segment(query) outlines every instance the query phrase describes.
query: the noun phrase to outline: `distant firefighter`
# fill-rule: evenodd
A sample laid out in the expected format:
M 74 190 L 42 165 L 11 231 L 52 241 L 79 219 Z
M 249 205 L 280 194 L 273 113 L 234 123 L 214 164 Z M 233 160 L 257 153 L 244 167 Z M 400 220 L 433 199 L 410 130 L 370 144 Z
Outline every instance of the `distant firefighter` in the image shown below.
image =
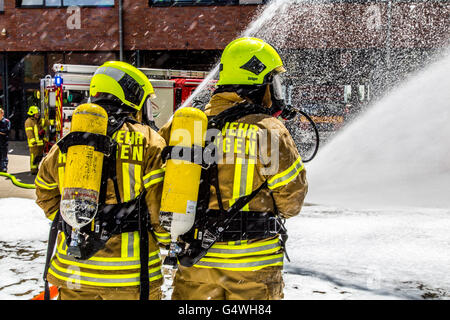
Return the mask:
M 4 117 L 4 112 L 2 108 L 0 108 L 0 172 L 7 172 L 8 160 L 8 138 L 11 127 L 11 123 L 8 119 Z
M 40 120 L 40 112 L 37 106 L 31 106 L 28 111 L 28 116 L 29 116 L 25 122 L 25 129 L 29 147 L 30 153 L 30 172 L 33 174 L 37 174 L 38 170 L 38 166 L 43 157 L 44 143 L 43 138 L 45 131 L 42 124 Z

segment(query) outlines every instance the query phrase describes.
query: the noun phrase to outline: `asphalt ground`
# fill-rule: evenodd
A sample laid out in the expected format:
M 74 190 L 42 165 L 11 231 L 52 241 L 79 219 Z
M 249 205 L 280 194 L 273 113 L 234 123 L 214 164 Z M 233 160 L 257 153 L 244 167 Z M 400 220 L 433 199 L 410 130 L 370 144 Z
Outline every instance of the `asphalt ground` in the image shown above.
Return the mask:
M 35 176 L 30 174 L 29 159 L 29 152 L 27 144 L 25 141 L 9 141 L 9 148 L 8 157 L 9 161 L 8 168 L 8 173 L 13 175 L 21 182 L 28 184 L 34 184 Z M 20 188 L 14 185 L 11 180 L 3 176 L 0 176 L 0 198 L 19 198 L 36 199 L 35 190 L 33 189 L 28 189 Z

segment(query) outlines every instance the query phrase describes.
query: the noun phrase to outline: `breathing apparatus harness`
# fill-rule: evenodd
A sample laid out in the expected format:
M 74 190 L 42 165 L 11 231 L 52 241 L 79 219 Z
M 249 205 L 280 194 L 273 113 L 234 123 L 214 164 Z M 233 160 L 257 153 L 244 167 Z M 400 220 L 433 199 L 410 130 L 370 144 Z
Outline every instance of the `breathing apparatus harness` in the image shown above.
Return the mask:
M 69 133 L 57 143 L 62 153 L 66 153 L 69 147 L 73 145 L 86 145 L 93 146 L 95 150 L 104 153 L 104 159 L 98 211 L 93 222 L 81 228 L 77 234 L 77 239 L 72 239 L 72 227 L 62 219 L 59 209 L 50 228 L 45 268 L 43 277 L 45 284 L 45 300 L 51 299 L 47 275 L 56 242 L 58 231 L 64 232 L 68 246 L 68 254 L 79 260 L 87 260 L 100 250 L 104 248 L 107 242 L 112 236 L 127 232 L 138 231 L 140 240 L 140 300 L 148 300 L 149 295 L 148 242 L 148 233 L 151 227 L 148 216 L 148 209 L 145 202 L 145 191 L 133 200 L 121 203 L 116 171 L 116 154 L 118 144 L 110 137 L 126 123 L 139 123 L 135 120 L 126 116 L 109 116 L 107 136 L 90 133 L 80 132 Z M 107 183 L 110 178 L 113 182 L 117 204 L 105 204 Z
M 219 241 L 232 241 L 262 239 L 281 235 L 282 248 L 288 260 L 285 245 L 288 237 L 284 222 L 280 216 L 274 199 L 271 193 L 274 208 L 274 212 L 259 212 L 244 211 L 240 210 L 264 189 L 268 189 L 267 180 L 248 195 L 241 197 L 225 211 L 221 195 L 218 174 L 218 163 L 213 140 L 200 152 L 210 154 L 212 160 L 207 164 L 204 159 L 201 160 L 202 168 L 199 190 L 199 197 L 197 205 L 194 225 L 189 231 L 179 237 L 181 241 L 169 249 L 169 254 L 163 263 L 169 265 L 176 266 L 178 260 L 181 265 L 188 267 L 192 266 L 205 256 L 213 244 Z M 227 122 L 232 122 L 250 114 L 270 114 L 271 109 L 245 102 L 236 105 L 209 119 L 207 128 L 221 130 Z M 185 159 L 190 157 L 192 162 L 199 163 L 198 152 L 193 148 L 186 148 L 174 146 L 167 146 L 162 153 L 163 162 L 169 159 Z M 210 191 L 211 185 L 215 189 L 220 210 L 209 209 Z M 170 222 L 163 217 L 162 222 L 165 227 L 170 228 Z

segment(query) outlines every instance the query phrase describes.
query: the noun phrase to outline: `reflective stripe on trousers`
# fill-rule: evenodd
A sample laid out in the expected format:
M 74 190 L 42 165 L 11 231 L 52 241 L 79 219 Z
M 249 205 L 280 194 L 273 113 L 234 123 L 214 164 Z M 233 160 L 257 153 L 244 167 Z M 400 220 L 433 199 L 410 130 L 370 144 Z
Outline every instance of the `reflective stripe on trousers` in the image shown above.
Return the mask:
M 79 260 L 67 255 L 67 246 L 64 233 L 61 233 L 62 237 L 61 242 L 58 246 L 56 255 L 58 260 L 62 263 L 82 268 L 100 270 L 106 270 L 110 271 L 119 270 L 131 270 L 140 268 L 139 243 L 139 237 L 138 232 L 130 232 L 121 234 L 122 240 L 121 257 L 92 257 L 87 260 Z M 149 253 L 149 266 L 161 262 L 160 253 L 159 255 L 159 249 Z M 124 237 L 129 239 L 127 241 L 123 241 Z
M 255 271 L 270 266 L 283 266 L 283 253 L 280 252 L 282 248 L 279 238 L 248 244 L 247 241 L 235 242 L 235 244 L 214 244 L 208 252 L 206 256 L 199 261 L 195 266 L 197 267 L 210 268 L 215 268 L 240 271 Z
M 205 258 L 201 259 L 198 263 L 194 265 L 195 267 L 206 268 L 215 268 L 228 270 L 241 271 L 255 271 L 271 266 L 283 266 L 283 253 L 280 254 L 265 256 L 263 257 L 243 259 L 221 259 Z
M 31 170 L 39 168 L 38 167 L 38 165 L 36 164 L 34 164 L 35 158 L 34 154 L 32 153 L 30 153 L 30 168 Z
M 80 284 L 95 286 L 110 287 L 114 287 L 135 286 L 140 284 L 140 273 L 122 274 L 103 274 L 83 272 L 76 266 L 69 266 L 67 269 L 60 266 L 53 260 L 49 270 L 50 274 L 57 278 L 73 285 Z M 161 266 L 157 266 L 149 269 L 149 280 L 154 281 L 162 278 Z
M 208 251 L 205 257 L 227 258 L 248 257 L 248 256 L 261 255 L 272 254 L 278 252 L 281 248 L 280 239 L 276 238 L 271 240 L 247 244 L 247 241 L 235 242 L 235 244 L 229 244 L 225 245 L 219 244 L 214 244 Z

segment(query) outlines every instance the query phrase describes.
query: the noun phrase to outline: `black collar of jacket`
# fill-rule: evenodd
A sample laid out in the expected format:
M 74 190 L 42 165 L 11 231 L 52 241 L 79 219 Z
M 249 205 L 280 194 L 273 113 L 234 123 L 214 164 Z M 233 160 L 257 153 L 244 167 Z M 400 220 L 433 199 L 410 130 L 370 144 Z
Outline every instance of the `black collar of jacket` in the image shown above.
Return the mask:
M 216 129 L 221 130 L 226 123 L 235 121 L 245 116 L 253 114 L 265 114 L 270 115 L 270 109 L 264 107 L 260 105 L 255 104 L 251 104 L 245 101 L 246 102 L 239 103 L 229 108 L 217 115 L 210 118 L 208 122 L 208 128 L 212 128 Z
M 98 104 L 105 109 L 108 115 L 108 124 L 107 135 L 111 137 L 114 133 L 122 127 L 126 122 L 131 123 L 138 123 L 138 121 L 132 118 L 133 111 L 119 100 L 117 98 L 115 99 L 98 98 L 92 100 L 92 103 Z

